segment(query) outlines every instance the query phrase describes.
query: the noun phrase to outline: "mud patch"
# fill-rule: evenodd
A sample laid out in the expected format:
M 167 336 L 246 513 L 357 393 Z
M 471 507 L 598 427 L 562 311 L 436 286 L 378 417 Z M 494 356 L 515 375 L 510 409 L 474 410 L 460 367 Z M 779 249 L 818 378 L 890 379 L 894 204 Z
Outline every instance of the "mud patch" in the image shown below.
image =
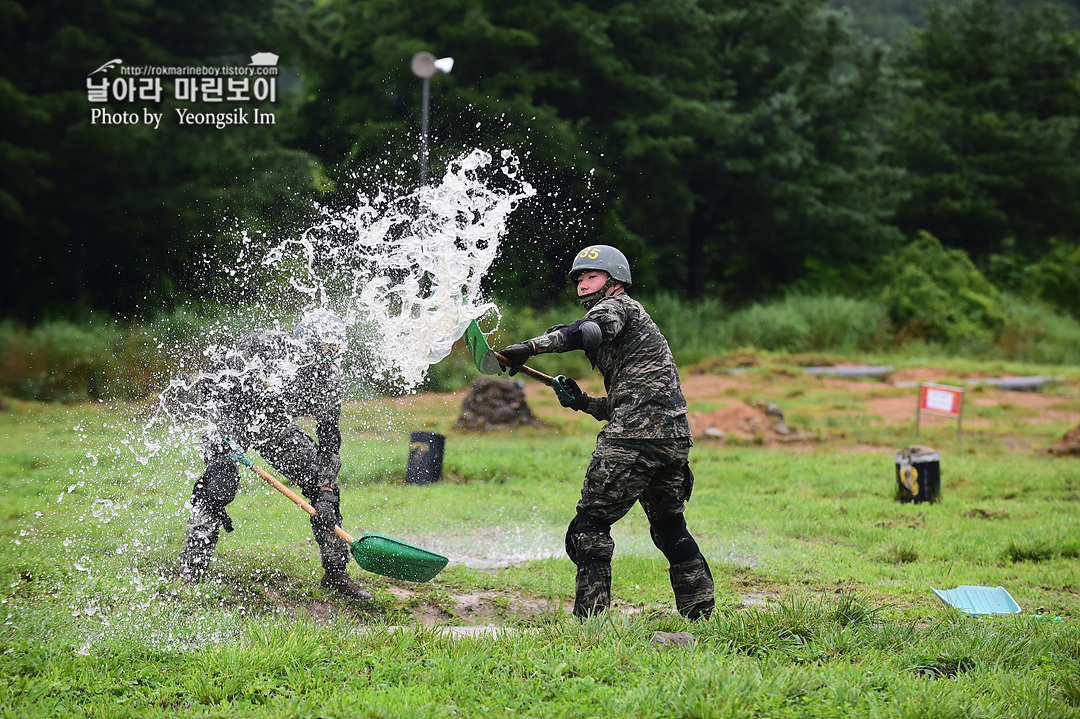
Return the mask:
M 768 441 L 779 442 L 799 442 L 812 440 L 811 436 L 790 428 L 785 422 L 783 414 L 777 405 L 769 404 L 764 407 L 752 406 L 742 402 L 732 404 L 710 413 L 690 412 L 687 416 L 694 439 L 721 439 L 732 438 L 744 442 L 763 443 Z
M 468 593 L 440 593 L 434 596 L 427 593 L 422 594 L 403 587 L 391 586 L 386 589 L 406 606 L 416 623 L 428 626 L 452 624 L 461 626 L 500 625 L 508 622 L 518 624 L 545 617 L 549 618 L 570 613 L 572 606 L 561 599 L 533 598 L 495 591 L 484 591 Z
M 1008 519 L 1009 515 L 1007 511 L 1003 510 L 989 510 L 977 507 L 975 507 L 962 515 L 967 518 L 990 519 Z
M 1063 456 L 1075 456 L 1080 457 L 1080 425 L 1064 435 L 1063 437 L 1048 448 L 1051 453 Z

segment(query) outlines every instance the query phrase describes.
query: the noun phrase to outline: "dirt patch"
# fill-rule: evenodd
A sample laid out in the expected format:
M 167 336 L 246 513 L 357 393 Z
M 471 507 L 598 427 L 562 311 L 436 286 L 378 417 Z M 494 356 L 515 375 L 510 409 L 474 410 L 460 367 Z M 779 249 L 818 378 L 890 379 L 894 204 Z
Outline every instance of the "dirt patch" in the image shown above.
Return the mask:
M 487 591 L 459 594 L 439 594 L 437 604 L 411 590 L 391 585 L 387 590 L 406 605 L 415 605 L 410 612 L 418 624 L 430 625 L 454 623 L 458 625 L 473 626 L 500 624 L 512 619 L 519 621 L 562 613 L 569 613 L 573 606 L 561 601 L 551 601 L 541 598 L 522 597 L 501 592 Z
M 1003 510 L 989 510 L 977 507 L 976 507 L 963 514 L 964 517 L 969 518 L 987 519 L 991 520 L 998 519 L 1008 519 L 1009 515 L 1007 511 Z
M 689 368 L 688 372 L 692 375 L 714 374 L 737 368 L 745 368 L 757 366 L 762 363 L 761 357 L 755 353 L 746 351 L 736 351 L 719 357 L 711 358 Z
M 1055 422 L 1071 422 L 1080 420 L 1080 412 L 1060 408 L 1061 398 L 1036 393 L 995 389 L 983 389 L 977 394 L 968 392 L 965 397 L 965 407 L 963 423 L 965 427 L 991 426 L 995 421 L 990 417 L 979 417 L 971 408 L 991 409 L 998 408 L 1007 411 L 1018 411 L 1025 416 L 1021 418 L 1024 424 L 1041 424 Z M 882 422 L 892 425 L 908 423 L 914 424 L 917 410 L 917 397 L 913 390 L 908 397 L 873 397 L 865 399 L 868 414 L 879 417 Z M 933 422 L 935 418 L 925 414 L 921 420 Z
M 913 394 L 911 397 L 894 397 L 872 398 L 867 399 L 867 414 L 879 418 L 883 422 L 890 425 L 908 423 L 914 424 L 916 412 L 916 399 Z
M 721 439 L 770 448 L 785 447 L 793 451 L 811 451 L 822 441 L 841 446 L 841 451 L 876 452 L 885 450 L 865 444 L 847 448 L 844 433 L 834 436 L 820 429 L 811 436 L 800 435 L 798 427 L 787 426 L 795 432 L 796 442 L 777 431 L 757 398 L 787 406 L 788 398 L 798 398 L 798 413 L 864 416 L 872 426 L 915 427 L 918 382 L 931 380 L 965 385 L 964 429 L 995 431 L 1003 447 L 1024 451 L 1042 448 L 1060 436 L 1038 435 L 1020 428 L 1059 423 L 1074 427 L 1080 420 L 1080 383 L 1075 378 L 1060 383 L 1052 393 L 1005 390 L 991 385 L 968 387 L 966 374 L 935 367 L 918 367 L 895 370 L 886 381 L 771 372 L 752 366 L 761 360 L 751 353 L 735 354 L 720 363 L 733 366 L 716 374 L 686 374 L 681 385 L 691 409 L 703 406 L 706 411 L 690 412 L 694 438 L 714 441 Z M 392 402 L 404 412 L 445 414 L 444 408 L 461 408 L 465 392 L 431 393 L 394 398 Z M 563 418 L 566 411 L 559 407 L 550 389 L 530 380 L 524 386 L 528 402 L 539 410 L 540 419 Z M 1058 454 L 1078 456 L 1080 439 L 1073 434 L 1054 445 Z M 919 423 L 926 428 L 955 424 L 955 420 L 924 414 Z M 583 388 L 593 394 L 604 394 L 602 383 L 595 377 L 578 379 Z M 834 395 L 849 395 L 851 407 L 836 409 Z M 823 409 L 813 406 L 812 399 L 819 394 L 825 398 Z
M 1064 435 L 1061 439 L 1056 442 L 1049 447 L 1049 451 L 1055 454 L 1066 456 L 1076 456 L 1080 457 L 1080 425 Z
M 694 439 L 724 439 L 730 436 L 745 442 L 792 442 L 807 441 L 812 438 L 789 427 L 786 423 L 782 412 L 776 404 L 769 404 L 764 407 L 750 405 L 741 402 L 733 404 L 710 413 L 688 413 L 688 419 Z
M 940 368 L 922 367 L 894 370 L 889 376 L 889 381 L 893 383 L 924 382 L 940 382 L 947 378 L 956 378 L 956 373 Z
M 753 384 L 751 377 L 722 374 L 720 375 L 689 375 L 681 382 L 684 395 L 690 403 L 714 401 L 718 399 L 728 399 L 741 393 L 746 392 L 749 385 Z

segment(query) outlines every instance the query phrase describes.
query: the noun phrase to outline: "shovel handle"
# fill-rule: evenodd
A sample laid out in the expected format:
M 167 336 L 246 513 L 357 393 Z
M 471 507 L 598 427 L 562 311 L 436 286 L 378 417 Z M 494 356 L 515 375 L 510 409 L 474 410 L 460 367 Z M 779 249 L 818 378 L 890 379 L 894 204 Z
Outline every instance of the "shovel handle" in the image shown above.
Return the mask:
M 309 503 L 259 466 L 252 464 L 249 467 L 264 480 L 275 489 L 286 496 L 303 509 L 310 515 L 314 515 L 316 511 Z M 353 543 L 354 539 L 339 526 L 333 527 L 335 533 L 349 544 Z
M 519 372 L 539 381 L 550 387 L 553 382 L 553 377 L 526 366 L 522 365 L 519 370 Z M 498 352 L 494 352 L 495 356 L 503 367 L 511 367 L 509 360 Z

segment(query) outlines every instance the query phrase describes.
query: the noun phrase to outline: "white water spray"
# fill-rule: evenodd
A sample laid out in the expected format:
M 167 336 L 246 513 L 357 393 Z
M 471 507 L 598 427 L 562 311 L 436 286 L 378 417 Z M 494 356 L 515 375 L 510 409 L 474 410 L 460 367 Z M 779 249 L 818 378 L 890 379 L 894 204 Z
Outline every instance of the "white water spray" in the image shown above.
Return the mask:
M 249 314 L 271 319 L 272 329 L 290 329 L 294 308 L 327 308 L 342 316 L 350 328 L 342 362 L 346 387 L 380 387 L 410 393 L 423 381 L 430 366 L 445 358 L 471 321 L 497 309 L 484 296 L 481 282 L 495 260 L 512 211 L 536 192 L 532 186 L 520 178 L 518 160 L 506 149 L 497 162 L 490 153 L 475 149 L 451 162 L 441 181 L 400 196 L 358 194 L 355 207 L 345 211 L 318 206 L 319 221 L 300 234 L 267 250 L 256 266 L 274 289 L 275 307 L 257 306 Z M 140 451 L 133 450 L 141 462 L 165 449 L 156 435 L 162 424 L 192 439 L 192 432 L 212 430 L 217 410 L 196 387 L 199 382 L 215 384 L 256 373 L 267 386 L 285 385 L 303 364 L 284 360 L 271 368 L 243 358 L 234 351 L 231 342 L 259 326 L 252 316 L 246 328 L 222 328 L 203 351 L 210 369 L 173 380 L 162 396 L 161 413 L 148 423 Z M 258 251 L 253 240 L 230 267 L 250 271 L 242 263 Z
M 235 617 L 225 617 L 219 624 L 190 626 L 176 619 L 185 612 L 178 606 L 172 564 L 145 575 L 139 558 L 164 556 L 168 537 L 182 532 L 192 482 L 202 470 L 196 449 L 198 435 L 212 429 L 218 411 L 199 390 L 200 384 L 237 380 L 254 372 L 270 387 L 285 387 L 283 379 L 303 368 L 288 357 L 275 367 L 246 360 L 232 349 L 237 339 L 258 328 L 290 331 L 301 312 L 317 307 L 333 310 L 350 325 L 345 350 L 346 386 L 382 386 L 405 392 L 416 390 L 431 365 L 445 358 L 470 322 L 494 309 L 480 285 L 495 260 L 512 211 L 536 191 L 519 176 L 517 159 L 507 150 L 497 157 L 477 149 L 451 162 L 440 181 L 416 191 L 395 196 L 385 190 L 372 196 L 359 194 L 353 210 L 319 209 L 320 220 L 299 235 L 263 252 L 254 240 L 243 248 L 241 258 L 218 257 L 211 260 L 229 264 L 231 276 L 241 283 L 255 270 L 268 276 L 275 291 L 270 300 L 238 309 L 202 340 L 202 361 L 184 378 L 175 378 L 162 394 L 158 410 L 134 434 L 123 419 L 107 449 L 95 446 L 86 451 L 78 479 L 54 501 L 79 501 L 89 508 L 79 521 L 86 528 L 63 538 L 63 544 L 79 557 L 68 595 L 73 617 L 112 634 L 137 633 L 156 646 L 179 648 L 221 641 L 230 636 Z M 205 586 L 186 601 L 202 601 L 219 590 Z M 116 576 L 103 584 L 93 580 L 91 570 Z
M 268 253 L 262 264 L 283 272 L 292 288 L 314 304 L 338 311 L 350 325 L 358 326 L 371 349 L 368 365 L 359 371 L 394 380 L 407 392 L 423 382 L 428 367 L 446 357 L 469 323 L 494 308 L 482 296 L 481 281 L 497 256 L 509 215 L 520 202 L 536 194 L 531 185 L 518 178 L 518 162 L 510 151 L 503 151 L 498 169 L 507 188 L 497 189 L 484 181 L 484 173 L 492 171 L 492 155 L 476 149 L 451 163 L 441 182 L 397 198 L 359 196 L 357 209 L 344 213 L 322 209 L 322 221 L 295 239 L 286 241 Z

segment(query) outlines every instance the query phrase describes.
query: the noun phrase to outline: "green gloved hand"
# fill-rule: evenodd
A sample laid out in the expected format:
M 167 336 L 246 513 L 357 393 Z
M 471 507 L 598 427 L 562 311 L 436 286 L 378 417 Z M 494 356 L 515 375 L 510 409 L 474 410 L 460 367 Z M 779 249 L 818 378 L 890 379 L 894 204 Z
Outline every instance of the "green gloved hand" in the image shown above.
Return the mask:
M 552 379 L 552 388 L 559 400 L 561 405 L 565 407 L 580 411 L 584 410 L 587 406 L 589 397 L 579 386 L 574 379 L 566 377 L 562 375 L 558 375 Z

